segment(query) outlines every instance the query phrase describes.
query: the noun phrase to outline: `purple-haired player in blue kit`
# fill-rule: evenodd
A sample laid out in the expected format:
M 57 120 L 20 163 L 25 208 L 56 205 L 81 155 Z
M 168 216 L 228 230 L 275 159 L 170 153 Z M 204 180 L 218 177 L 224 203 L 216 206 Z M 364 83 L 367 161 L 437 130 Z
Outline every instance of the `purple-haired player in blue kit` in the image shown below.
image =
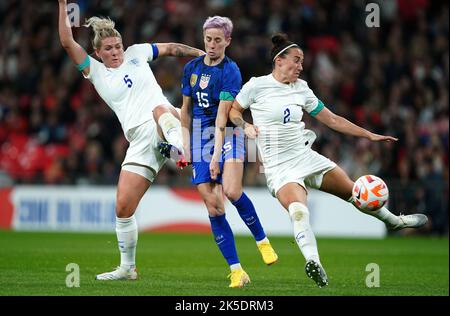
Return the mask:
M 240 71 L 236 63 L 225 55 L 225 49 L 231 43 L 232 21 L 226 17 L 214 16 L 207 19 L 203 26 L 203 32 L 206 55 L 194 59 L 185 65 L 182 83 L 183 104 L 181 111 L 181 118 L 184 134 L 184 152 L 187 160 L 192 162 L 193 172 L 192 181 L 196 186 L 204 201 L 208 212 L 212 230 L 216 243 L 231 269 L 230 277 L 231 281 L 229 287 L 242 287 L 250 281 L 248 274 L 242 269 L 236 250 L 233 233 L 225 216 L 223 193 L 236 208 L 239 214 L 252 233 L 265 263 L 269 265 L 277 261 L 278 257 L 268 240 L 251 201 L 242 190 L 243 163 L 245 156 L 244 132 L 234 127 L 228 120 L 228 114 L 234 99 L 239 92 L 242 84 Z

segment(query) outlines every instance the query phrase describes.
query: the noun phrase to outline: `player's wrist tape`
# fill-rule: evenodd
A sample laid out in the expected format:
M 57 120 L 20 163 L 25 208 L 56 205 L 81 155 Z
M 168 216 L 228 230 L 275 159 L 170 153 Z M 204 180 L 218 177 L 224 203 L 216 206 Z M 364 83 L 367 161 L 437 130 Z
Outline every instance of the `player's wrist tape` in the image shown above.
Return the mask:
M 86 55 L 86 57 L 84 61 L 80 64 L 76 65 L 76 68 L 80 71 L 84 70 L 86 67 L 90 66 L 90 60 L 89 55 Z

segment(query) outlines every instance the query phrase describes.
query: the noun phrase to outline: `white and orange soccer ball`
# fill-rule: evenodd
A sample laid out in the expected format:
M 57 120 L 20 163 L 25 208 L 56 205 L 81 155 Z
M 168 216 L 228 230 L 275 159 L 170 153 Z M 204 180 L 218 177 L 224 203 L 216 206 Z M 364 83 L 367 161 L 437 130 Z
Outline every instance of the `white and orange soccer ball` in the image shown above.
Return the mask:
M 363 210 L 369 211 L 373 211 L 379 209 L 387 203 L 389 197 L 389 193 L 388 188 L 384 181 L 380 178 L 376 176 L 372 175 L 364 175 L 357 179 L 354 184 L 352 191 L 353 200 L 357 207 Z

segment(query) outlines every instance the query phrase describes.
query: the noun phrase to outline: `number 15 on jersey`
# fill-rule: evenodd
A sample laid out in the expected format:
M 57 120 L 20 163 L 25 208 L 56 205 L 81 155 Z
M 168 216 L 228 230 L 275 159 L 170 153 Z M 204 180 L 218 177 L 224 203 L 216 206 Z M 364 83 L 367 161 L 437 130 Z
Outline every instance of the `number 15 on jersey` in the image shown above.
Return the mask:
M 206 108 L 210 107 L 209 106 L 208 95 L 208 93 L 200 92 L 196 92 L 197 99 L 199 107 Z

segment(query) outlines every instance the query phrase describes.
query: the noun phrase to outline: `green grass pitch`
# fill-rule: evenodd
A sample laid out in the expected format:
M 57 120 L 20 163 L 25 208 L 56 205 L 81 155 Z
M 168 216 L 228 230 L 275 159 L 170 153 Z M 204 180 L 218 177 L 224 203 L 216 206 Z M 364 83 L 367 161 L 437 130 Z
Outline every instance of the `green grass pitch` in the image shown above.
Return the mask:
M 390 237 L 382 240 L 319 238 L 318 243 L 321 259 L 329 277 L 329 287 L 319 288 L 304 273 L 304 260 L 292 238 L 286 237 L 269 237 L 280 258 L 274 266 L 264 266 L 253 239 L 249 236 L 236 236 L 236 243 L 241 263 L 253 282 L 243 289 L 229 289 L 227 275 L 229 270 L 211 236 L 199 234 L 158 234 L 140 233 L 136 259 L 140 279 L 136 281 L 94 281 L 95 275 L 112 269 L 119 263 L 119 255 L 115 234 L 65 233 L 48 233 L 0 231 L 0 295 L 32 295 L 63 295 L 76 296 L 80 295 L 213 296 L 337 296 L 347 295 L 378 296 L 414 296 L 418 295 L 449 296 L 449 267 L 448 238 L 406 237 Z M 66 278 L 70 272 L 66 272 L 66 267 L 71 262 L 80 266 L 80 287 L 66 287 Z M 373 270 L 366 271 L 366 267 L 370 262 L 379 265 L 379 287 L 366 287 L 366 279 Z

